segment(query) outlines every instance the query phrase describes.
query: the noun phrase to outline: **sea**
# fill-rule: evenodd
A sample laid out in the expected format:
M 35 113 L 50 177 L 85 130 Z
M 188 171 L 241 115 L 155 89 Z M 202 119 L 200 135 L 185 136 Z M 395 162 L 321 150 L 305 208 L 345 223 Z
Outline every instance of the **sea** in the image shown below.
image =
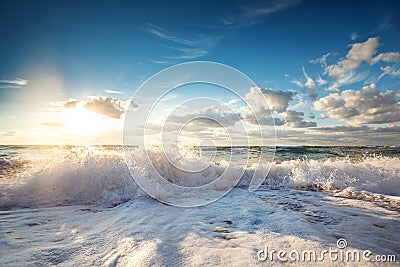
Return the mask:
M 215 180 L 230 164 L 244 174 L 231 191 L 223 197 L 207 205 L 190 208 L 175 207 L 161 202 L 144 192 L 131 174 L 149 177 L 154 174 L 144 159 L 146 155 L 141 147 L 129 147 L 129 167 L 126 160 L 126 147 L 120 146 L 4 146 L 0 147 L 0 266 L 28 265 L 93 266 L 255 266 L 261 263 L 256 253 L 268 244 L 276 248 L 296 249 L 307 248 L 321 250 L 335 245 L 338 238 L 346 238 L 349 247 L 359 251 L 369 250 L 376 254 L 400 256 L 400 146 L 317 146 L 237 147 L 187 147 L 179 153 L 179 162 L 189 169 L 197 164 L 193 159 L 208 160 L 208 167 L 199 174 L 181 174 L 163 155 L 160 149 L 153 151 L 153 165 L 159 174 L 172 183 L 185 186 L 200 186 Z M 269 155 L 269 171 L 261 185 L 253 193 L 248 190 L 251 174 L 255 171 L 252 162 L 263 153 Z M 376 265 L 376 262 L 357 262 L 341 262 L 345 265 Z M 323 264 L 332 264 L 331 259 L 324 259 Z M 271 258 L 275 265 L 285 264 Z M 295 264 L 307 266 L 306 261 Z M 175 157 L 172 148 L 168 155 Z

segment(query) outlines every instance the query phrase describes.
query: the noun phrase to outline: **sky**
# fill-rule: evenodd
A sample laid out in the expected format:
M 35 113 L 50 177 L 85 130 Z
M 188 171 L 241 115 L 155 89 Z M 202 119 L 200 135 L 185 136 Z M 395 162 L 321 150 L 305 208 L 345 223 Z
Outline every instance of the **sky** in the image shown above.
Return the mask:
M 0 131 L 0 144 L 121 144 L 126 115 L 132 110 L 131 118 L 149 118 L 149 134 L 166 125 L 197 144 L 209 139 L 225 146 L 230 136 L 256 145 L 260 138 L 252 135 L 257 127 L 265 130 L 269 139 L 276 132 L 276 145 L 400 145 L 400 1 L 324 1 L 302 0 L 246 1 L 39 1 L 0 1 L 0 8 Z M 144 82 L 157 73 L 169 67 L 192 61 L 208 61 L 220 63 L 236 69 L 246 75 L 254 83 L 236 89 L 238 96 L 216 85 L 205 84 L 183 85 L 161 96 L 157 89 L 146 89 L 146 97 L 139 99 L 135 96 Z M 180 81 L 186 81 L 182 72 L 168 78 L 175 86 Z M 146 113 L 159 97 L 163 97 L 150 115 Z M 253 121 L 246 104 L 251 106 L 258 121 Z M 138 135 L 144 133 L 140 125 L 134 125 Z M 243 136 L 241 129 L 245 127 L 247 135 Z M 266 101 L 259 101 L 261 94 Z M 193 120 L 196 115 L 202 118 Z

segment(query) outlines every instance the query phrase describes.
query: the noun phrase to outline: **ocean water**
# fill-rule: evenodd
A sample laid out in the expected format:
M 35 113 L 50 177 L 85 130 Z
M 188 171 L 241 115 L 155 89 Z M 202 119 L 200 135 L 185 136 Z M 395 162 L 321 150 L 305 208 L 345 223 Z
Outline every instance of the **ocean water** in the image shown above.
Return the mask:
M 400 254 L 400 147 L 277 147 L 275 152 L 268 147 L 204 148 L 182 148 L 179 152 L 168 147 L 169 162 L 158 147 L 148 151 L 157 172 L 171 182 L 179 185 L 192 186 L 204 185 L 214 180 L 231 164 L 235 167 L 232 174 L 241 173 L 242 177 L 233 190 L 217 201 L 201 207 L 183 208 L 165 205 L 149 196 L 139 188 L 132 178 L 125 161 L 124 150 L 122 146 L 0 146 L 0 266 L 7 266 L 258 266 L 262 265 L 327 266 L 380 266 L 373 256 L 385 255 L 398 261 Z M 257 256 L 260 249 L 311 250 L 318 252 L 337 247 L 337 241 L 344 239 L 347 246 L 339 251 L 353 250 L 361 255 L 366 250 L 371 251 L 371 260 L 349 261 L 325 258 L 321 261 L 282 262 L 270 258 L 263 262 Z M 268 155 L 275 154 L 271 169 L 262 185 L 254 193 L 247 190 L 261 150 Z M 155 173 L 145 159 L 146 155 L 140 147 L 129 147 L 129 158 L 134 174 L 149 178 Z M 207 168 L 199 173 L 177 171 L 171 162 L 188 170 L 201 168 L 208 162 Z M 226 189 L 222 183 L 216 190 Z M 384 266 L 397 264 L 392 260 Z
M 34 207 L 42 205 L 97 204 L 114 206 L 146 194 L 141 191 L 133 180 L 124 160 L 123 146 L 0 146 L 0 209 L 10 209 L 20 207 Z M 295 147 L 277 147 L 271 169 L 260 189 L 275 189 L 286 188 L 299 189 L 307 191 L 352 192 L 356 195 L 361 192 L 395 196 L 400 196 L 400 147 L 309 147 L 297 146 Z M 204 170 L 198 173 L 186 173 L 177 171 L 165 158 L 162 151 L 156 150 L 152 152 L 153 163 L 159 173 L 168 180 L 179 185 L 194 186 L 207 184 L 220 176 L 229 164 L 238 165 L 237 170 L 244 173 L 236 187 L 248 187 L 253 171 L 252 161 L 257 160 L 261 151 L 271 154 L 274 150 L 267 147 L 238 147 L 234 148 L 218 147 L 213 157 L 210 148 L 189 148 L 178 158 L 185 168 L 189 169 L 199 162 L 193 160 L 199 154 L 204 155 L 201 159 L 210 165 Z M 136 175 L 152 175 L 149 167 L 143 159 L 145 154 L 137 147 L 132 147 L 131 161 L 135 163 Z M 250 159 L 245 166 L 239 165 L 248 155 Z

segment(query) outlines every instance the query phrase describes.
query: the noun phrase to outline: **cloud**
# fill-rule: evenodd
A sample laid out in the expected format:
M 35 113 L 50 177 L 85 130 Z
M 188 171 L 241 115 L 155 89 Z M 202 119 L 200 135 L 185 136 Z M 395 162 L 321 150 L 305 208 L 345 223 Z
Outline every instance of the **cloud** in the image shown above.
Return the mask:
M 372 59 L 378 48 L 380 44 L 378 37 L 373 37 L 375 38 L 370 38 L 366 41 L 362 43 L 356 43 L 351 45 L 351 48 L 344 59 L 340 61 L 336 64 L 330 65 L 325 68 L 325 73 L 329 74 L 330 77 L 345 78 L 350 73 L 357 68 L 364 62 L 372 63 Z
M 375 83 L 368 86 L 364 86 L 360 91 L 352 90 L 348 90 L 344 91 L 340 94 L 337 93 L 331 94 L 314 102 L 314 109 L 327 112 L 322 117 L 334 118 L 352 125 L 373 124 L 380 124 L 400 121 L 400 105 L 395 93 L 392 91 L 387 91 L 383 93 L 377 90 Z
M 139 107 L 138 102 L 137 104 L 134 100 L 130 100 L 129 102 L 128 100 L 128 109 L 130 110 L 137 109 Z
M 353 41 L 354 41 L 359 37 L 357 33 L 355 32 L 354 32 L 350 35 L 350 39 Z
M 322 77 L 318 75 L 317 80 L 316 81 L 318 85 L 323 85 L 327 84 L 327 81 L 321 78 Z
M 0 80 L 0 88 L 8 89 L 8 88 L 12 89 L 13 88 L 19 88 L 28 84 L 28 80 L 23 79 L 19 78 L 13 78 L 11 79 L 6 79 Z
M 280 118 L 276 117 L 272 117 L 268 114 L 269 115 L 260 116 L 260 114 L 257 114 L 257 120 L 254 116 L 246 118 L 245 121 L 246 122 L 255 125 L 271 126 L 273 125 L 277 126 L 281 126 L 285 124 L 285 121 Z
M 306 121 L 302 120 L 304 119 L 304 114 L 305 113 L 292 110 L 288 110 L 283 113 L 282 112 L 282 117 L 286 122 L 285 126 L 286 125 L 293 128 L 302 128 L 315 127 L 317 126 L 316 122 Z
M 246 27 L 263 22 L 264 19 L 270 15 L 287 9 L 296 6 L 302 2 L 301 0 L 276 0 L 274 1 L 262 2 L 261 6 L 258 1 L 255 6 L 255 4 L 249 4 L 242 6 L 239 14 L 230 17 L 226 17 L 222 19 L 224 27 L 235 28 L 241 28 Z
M 227 127 L 235 125 L 240 119 L 240 115 L 228 110 L 223 110 L 217 106 L 211 106 L 203 109 L 194 111 L 184 115 L 172 115 L 168 117 L 168 121 L 181 125 L 197 117 L 196 122 L 199 122 L 202 126 L 213 127 L 221 127 L 215 121 L 219 122 L 222 126 Z
M 198 43 L 194 40 L 187 39 L 178 37 L 171 34 L 166 33 L 163 29 L 152 24 L 148 23 L 144 30 L 151 34 L 152 34 L 162 39 L 176 43 L 184 45 L 187 45 L 192 46 L 197 44 Z
M 319 58 L 312 60 L 308 61 L 311 63 L 316 64 L 320 64 L 322 67 L 326 68 L 327 66 L 327 59 L 331 54 L 332 53 L 327 53 L 323 55 Z
M 315 131 L 326 132 L 338 133 L 355 132 L 360 132 L 365 135 L 371 134 L 382 133 L 400 133 L 400 126 L 375 127 L 370 127 L 365 125 L 359 126 L 355 126 L 342 125 L 338 126 L 334 126 L 316 127 L 311 129 Z
M 273 125 L 280 126 L 285 124 L 285 121 L 281 119 L 276 117 L 272 117 L 274 112 L 280 113 L 286 111 L 289 105 L 289 103 L 295 95 L 295 93 L 290 91 L 286 91 L 267 89 L 260 88 L 256 87 L 252 87 L 249 92 L 245 95 L 245 99 L 249 106 L 255 114 L 254 114 L 246 107 L 242 115 L 245 121 L 251 124 L 258 125 L 262 125 L 269 126 Z M 261 97 L 264 96 L 264 99 Z
M 372 63 L 374 64 L 380 61 L 386 62 L 387 63 L 396 62 L 400 61 L 400 53 L 398 52 L 387 52 L 385 53 L 381 53 L 377 55 L 377 56 L 372 59 Z
M 39 125 L 54 127 L 64 126 L 64 124 L 63 123 L 58 121 L 53 121 L 55 122 L 43 122 Z
M 291 105 L 291 108 L 297 108 L 306 107 L 308 103 L 309 102 L 300 100 L 299 102 L 294 105 Z
M 216 35 L 196 33 L 191 33 L 190 38 L 186 37 L 180 37 L 176 35 L 168 33 L 163 29 L 157 26 L 148 23 L 145 27 L 141 28 L 146 32 L 172 44 L 167 46 L 162 44 L 162 46 L 170 50 L 177 52 L 174 56 L 167 56 L 163 59 L 193 59 L 202 57 L 208 54 L 209 50 L 213 48 L 223 37 L 222 35 Z M 165 60 L 156 60 L 150 59 L 149 61 L 159 64 L 168 64 L 169 62 Z
M 77 104 L 81 101 L 77 100 L 72 100 L 65 102 L 64 105 L 65 108 L 76 108 Z
M 109 94 L 114 94 L 121 95 L 125 94 L 125 92 L 113 90 L 106 89 L 105 92 Z
M 2 136 L 7 136 L 8 137 L 15 136 L 16 135 L 16 131 L 14 130 L 10 130 L 8 131 L 2 132 Z
M 284 112 L 287 108 L 289 104 L 295 95 L 295 93 L 290 91 L 285 91 L 268 89 L 264 89 L 256 87 L 252 87 L 248 93 L 245 96 L 246 101 L 250 104 L 256 114 L 268 114 L 271 112 L 268 110 L 279 112 L 277 113 Z M 260 96 L 259 92 L 261 92 L 265 99 L 260 99 Z M 268 105 L 266 105 L 265 100 L 267 101 Z
M 303 68 L 303 73 L 306 79 L 306 83 L 304 84 L 305 90 L 312 100 L 316 100 L 318 96 L 318 89 L 315 84 L 314 80 L 307 74 L 304 67 Z
M 315 84 L 314 80 L 310 77 L 308 75 L 306 72 L 304 66 L 303 69 L 303 73 L 307 81 L 306 82 L 304 85 L 306 88 L 310 89 L 314 89 L 316 87 Z
M 119 119 L 124 112 L 128 109 L 133 110 L 138 108 L 139 106 L 134 100 L 130 100 L 124 101 L 117 98 L 102 96 L 92 96 L 89 101 L 83 100 L 70 99 L 69 101 L 57 102 L 52 103 L 60 112 L 62 108 L 69 109 L 85 109 L 91 111 L 100 115 L 103 115 L 112 118 Z M 61 126 L 59 125 L 50 125 L 46 123 L 41 125 L 54 126 Z
M 379 78 L 378 80 L 384 76 L 385 75 L 389 75 L 395 77 L 400 76 L 400 69 L 396 70 L 393 67 L 389 66 L 385 66 L 380 68 L 383 72 Z
M 169 49 L 181 52 L 181 55 L 168 57 L 165 58 L 174 59 L 193 59 L 203 57 L 207 55 L 209 50 L 203 47 L 188 48 L 180 47 L 166 47 L 169 48 Z
M 89 101 L 84 104 L 84 108 L 95 113 L 107 116 L 112 118 L 119 119 L 124 111 L 124 103 L 120 100 L 116 98 L 98 96 Z
M 291 81 L 291 82 L 296 85 L 300 87 L 303 87 L 304 86 L 303 83 L 298 80 L 294 79 Z

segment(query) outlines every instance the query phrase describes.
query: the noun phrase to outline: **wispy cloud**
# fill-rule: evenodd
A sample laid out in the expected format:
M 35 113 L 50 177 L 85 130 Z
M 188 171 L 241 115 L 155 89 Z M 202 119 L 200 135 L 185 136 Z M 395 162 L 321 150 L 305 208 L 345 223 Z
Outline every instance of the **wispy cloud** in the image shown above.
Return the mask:
M 13 78 L 9 79 L 4 79 L 0 80 L 0 88 L 11 88 L 9 89 L 15 88 L 19 88 L 28 84 L 28 81 L 24 79 L 18 78 Z
M 109 94 L 113 94 L 122 95 L 126 93 L 124 92 L 115 90 L 111 90 L 107 89 L 104 91 Z
M 176 34 L 172 34 L 161 28 L 152 24 L 148 23 L 143 29 L 144 31 L 157 37 L 163 40 L 169 44 L 167 45 L 161 45 L 173 52 L 171 55 L 160 60 L 148 59 L 152 62 L 158 64 L 167 64 L 172 59 L 178 60 L 181 59 L 191 59 L 200 58 L 206 56 L 209 52 L 223 37 L 223 35 L 211 34 L 192 33 L 188 34 L 188 37 L 183 37 Z
M 303 83 L 298 80 L 294 79 L 290 82 L 300 87 L 303 87 Z
M 166 33 L 163 29 L 152 24 L 148 23 L 144 30 L 162 39 L 166 40 L 180 44 L 184 45 L 188 45 L 191 46 L 196 45 L 196 41 L 194 40 L 187 39 L 178 37 L 171 34 Z
M 266 2 L 261 5 L 258 2 L 258 5 L 246 5 L 241 7 L 240 13 L 232 16 L 221 19 L 221 20 L 225 27 L 236 28 L 241 28 L 249 26 L 263 22 L 264 19 L 270 15 L 284 10 L 295 6 L 301 3 L 303 0 L 276 0 L 274 1 L 270 1 Z
M 350 35 L 350 39 L 353 41 L 356 41 L 354 40 L 358 39 L 358 34 L 355 32 L 354 32 Z

